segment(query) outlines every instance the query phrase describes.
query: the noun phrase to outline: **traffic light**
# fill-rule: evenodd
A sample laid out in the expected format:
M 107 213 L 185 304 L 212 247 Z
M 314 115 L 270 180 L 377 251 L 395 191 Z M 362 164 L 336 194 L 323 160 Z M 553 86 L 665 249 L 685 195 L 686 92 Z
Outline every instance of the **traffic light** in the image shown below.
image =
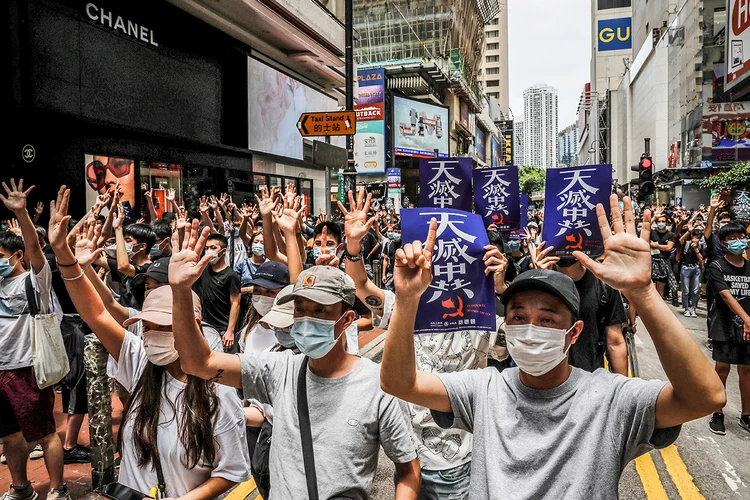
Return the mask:
M 653 171 L 653 162 L 652 157 L 644 153 L 641 157 L 639 165 L 639 197 L 644 198 L 649 196 L 655 192 L 655 185 L 652 179 Z

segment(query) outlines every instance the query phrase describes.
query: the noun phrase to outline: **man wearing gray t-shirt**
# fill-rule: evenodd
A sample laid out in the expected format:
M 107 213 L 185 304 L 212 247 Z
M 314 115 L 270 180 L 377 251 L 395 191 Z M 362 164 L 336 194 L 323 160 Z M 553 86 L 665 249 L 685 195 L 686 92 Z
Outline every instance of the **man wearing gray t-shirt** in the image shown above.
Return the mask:
M 375 476 L 380 445 L 395 464 L 397 474 L 396 499 L 416 499 L 420 481 L 419 464 L 411 435 L 411 427 L 398 400 L 382 391 L 379 385 L 379 367 L 369 360 L 347 353 L 345 330 L 354 322 L 354 282 L 339 269 L 327 266 L 315 266 L 301 273 L 288 300 L 294 300 L 294 323 L 291 334 L 302 353 L 309 358 L 308 366 L 304 368 L 305 356 L 286 351 L 281 353 L 247 353 L 236 355 L 211 352 L 194 319 L 177 313 L 186 310 L 191 286 L 209 261 L 199 258 L 207 236 L 206 230 L 200 237 L 197 221 L 186 230 L 182 249 L 171 257 L 169 279 L 173 292 L 175 346 L 181 357 L 181 365 L 184 372 L 244 390 L 244 396 L 272 405 L 274 409 L 273 430 L 270 453 L 270 500 L 308 498 L 297 405 L 297 383 L 300 370 L 306 369 L 306 386 L 319 498 L 366 499 Z
M 596 209 L 605 249 L 603 261 L 598 263 L 579 251 L 573 255 L 598 278 L 621 292 L 639 312 L 657 350 L 669 383 L 631 379 L 600 369 L 591 374 L 568 365 L 567 351 L 580 335 L 584 324 L 578 319 L 580 300 L 573 280 L 558 272 L 538 269 L 521 274 L 504 293 L 502 299 L 506 306 L 506 341 L 509 352 L 519 367 L 499 372 L 493 368 L 446 374 L 418 372 L 415 367 L 412 333 L 419 299 L 432 281 L 430 269 L 437 224 L 433 218 L 427 242 L 408 244 L 396 255 L 395 285 L 397 298 L 385 345 L 380 382 L 385 391 L 405 400 L 432 409 L 436 421 L 443 425 L 453 425 L 474 432 L 470 494 L 472 498 L 575 499 L 616 498 L 621 471 L 629 461 L 655 447 L 664 447 L 675 441 L 682 423 L 705 416 L 723 406 L 726 395 L 709 362 L 676 317 L 663 302 L 651 282 L 649 240 L 650 214 L 646 212 L 641 237 L 637 237 L 630 199 L 624 198 L 624 214 L 619 208 L 616 195 L 610 199 L 614 235 L 601 205 Z

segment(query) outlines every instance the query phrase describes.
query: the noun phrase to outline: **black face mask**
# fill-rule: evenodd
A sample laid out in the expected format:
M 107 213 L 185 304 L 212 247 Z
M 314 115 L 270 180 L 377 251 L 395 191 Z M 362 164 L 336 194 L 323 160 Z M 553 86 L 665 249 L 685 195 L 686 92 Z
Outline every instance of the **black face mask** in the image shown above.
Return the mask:
M 566 268 L 570 267 L 575 264 L 578 260 L 574 257 L 572 257 L 562 256 L 556 265 L 561 268 Z

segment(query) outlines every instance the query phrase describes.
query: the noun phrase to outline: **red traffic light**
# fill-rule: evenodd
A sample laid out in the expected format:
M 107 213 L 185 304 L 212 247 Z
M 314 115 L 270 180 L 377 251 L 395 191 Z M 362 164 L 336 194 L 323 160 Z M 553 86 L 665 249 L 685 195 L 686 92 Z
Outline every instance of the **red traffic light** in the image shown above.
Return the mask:
M 641 167 L 645 169 L 647 169 L 652 167 L 652 159 L 648 157 L 641 160 Z

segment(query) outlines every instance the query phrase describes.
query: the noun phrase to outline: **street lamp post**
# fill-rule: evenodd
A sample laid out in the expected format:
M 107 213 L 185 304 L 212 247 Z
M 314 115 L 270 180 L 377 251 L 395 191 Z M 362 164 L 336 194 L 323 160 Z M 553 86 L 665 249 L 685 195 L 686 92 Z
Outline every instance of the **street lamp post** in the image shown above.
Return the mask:
M 353 0 L 346 0 L 345 5 L 345 54 L 346 102 L 346 111 L 353 111 L 354 104 L 353 71 Z M 346 135 L 348 157 L 346 167 L 343 172 L 344 178 L 344 188 L 345 198 L 344 205 L 349 207 L 348 191 L 356 192 L 356 179 L 357 173 L 354 160 L 354 135 Z

